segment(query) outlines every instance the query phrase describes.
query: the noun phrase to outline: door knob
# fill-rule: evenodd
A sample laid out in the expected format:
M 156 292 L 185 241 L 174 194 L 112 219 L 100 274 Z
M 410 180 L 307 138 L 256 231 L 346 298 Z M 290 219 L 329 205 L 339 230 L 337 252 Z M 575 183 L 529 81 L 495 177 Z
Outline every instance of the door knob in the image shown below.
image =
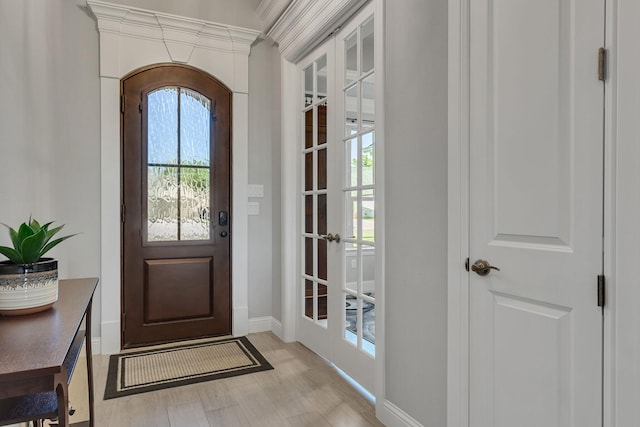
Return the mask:
M 328 233 L 327 235 L 323 235 L 319 236 L 330 242 L 335 241 L 337 242 L 335 243 L 339 243 L 341 239 L 340 235 L 336 233 L 334 236 L 332 233 Z
M 498 267 L 492 266 L 489 262 L 485 260 L 480 259 L 475 261 L 473 265 L 471 267 L 472 271 L 476 272 L 478 275 L 483 276 L 489 274 L 490 270 L 493 269 L 499 271 L 501 270 Z

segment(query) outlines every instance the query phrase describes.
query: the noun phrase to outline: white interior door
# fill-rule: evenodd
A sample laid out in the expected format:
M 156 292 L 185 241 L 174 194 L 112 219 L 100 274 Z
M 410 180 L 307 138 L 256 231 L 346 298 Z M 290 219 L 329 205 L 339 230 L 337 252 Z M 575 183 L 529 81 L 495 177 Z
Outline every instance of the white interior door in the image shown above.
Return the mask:
M 602 421 L 602 310 L 597 304 L 597 276 L 603 272 L 603 120 L 604 88 L 597 75 L 597 51 L 604 43 L 604 0 L 474 0 L 470 2 L 470 263 L 482 259 L 499 268 L 482 275 L 470 271 L 470 425 L 476 427 L 533 427 L 600 426 Z

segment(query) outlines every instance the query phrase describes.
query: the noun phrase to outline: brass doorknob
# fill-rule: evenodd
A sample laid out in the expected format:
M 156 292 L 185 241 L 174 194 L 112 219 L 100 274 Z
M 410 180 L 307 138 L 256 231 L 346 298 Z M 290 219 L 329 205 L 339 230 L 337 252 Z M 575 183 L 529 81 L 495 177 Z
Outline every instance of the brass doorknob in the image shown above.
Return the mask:
M 485 260 L 479 259 L 474 262 L 471 267 L 472 271 L 476 272 L 478 275 L 483 276 L 489 274 L 490 270 L 493 269 L 499 271 L 501 270 L 498 267 L 492 266 L 489 262 Z
M 336 233 L 335 235 L 331 233 L 326 234 L 328 235 L 323 235 L 319 236 L 330 242 L 335 241 L 337 242 L 335 243 L 340 243 L 341 238 L 339 234 Z

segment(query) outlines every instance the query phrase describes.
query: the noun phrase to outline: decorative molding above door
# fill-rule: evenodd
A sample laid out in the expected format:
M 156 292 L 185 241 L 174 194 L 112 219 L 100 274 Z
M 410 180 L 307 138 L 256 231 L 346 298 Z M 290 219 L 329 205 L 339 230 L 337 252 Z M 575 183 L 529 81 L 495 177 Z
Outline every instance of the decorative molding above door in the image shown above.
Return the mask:
M 96 18 L 99 31 L 103 37 L 127 37 L 157 42 L 162 42 L 165 46 L 171 62 L 182 63 L 190 63 L 192 55 L 196 49 L 202 49 L 249 56 L 251 45 L 260 34 L 260 31 L 221 24 L 190 18 L 99 1 L 90 0 L 86 1 Z M 107 76 L 120 78 L 123 74 L 122 70 L 108 68 L 114 64 L 101 60 L 100 65 L 101 76 Z M 233 90 L 238 90 L 234 81 L 224 81 Z M 101 52 L 101 57 L 107 55 Z M 105 40 L 100 40 L 103 45 Z

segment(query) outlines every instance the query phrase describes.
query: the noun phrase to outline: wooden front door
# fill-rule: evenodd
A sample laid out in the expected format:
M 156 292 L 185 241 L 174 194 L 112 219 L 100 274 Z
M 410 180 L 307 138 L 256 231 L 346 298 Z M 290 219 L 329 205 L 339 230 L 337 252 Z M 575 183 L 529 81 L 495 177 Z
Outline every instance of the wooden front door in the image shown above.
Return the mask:
M 123 285 L 122 342 L 124 348 L 200 337 L 229 334 L 231 330 L 230 233 L 230 146 L 231 92 L 209 74 L 187 66 L 169 64 L 152 66 L 132 73 L 121 81 L 122 106 L 123 200 L 122 212 L 123 228 Z
M 551 1 L 474 0 L 470 2 L 470 195 L 469 254 L 472 267 L 469 273 L 470 381 L 470 426 L 479 427 L 594 427 L 602 425 L 602 394 L 603 314 L 598 304 L 597 281 L 603 270 L 603 133 L 604 83 L 597 78 L 597 50 L 604 45 L 605 0 Z M 489 269 L 479 261 L 485 260 L 498 269 Z

